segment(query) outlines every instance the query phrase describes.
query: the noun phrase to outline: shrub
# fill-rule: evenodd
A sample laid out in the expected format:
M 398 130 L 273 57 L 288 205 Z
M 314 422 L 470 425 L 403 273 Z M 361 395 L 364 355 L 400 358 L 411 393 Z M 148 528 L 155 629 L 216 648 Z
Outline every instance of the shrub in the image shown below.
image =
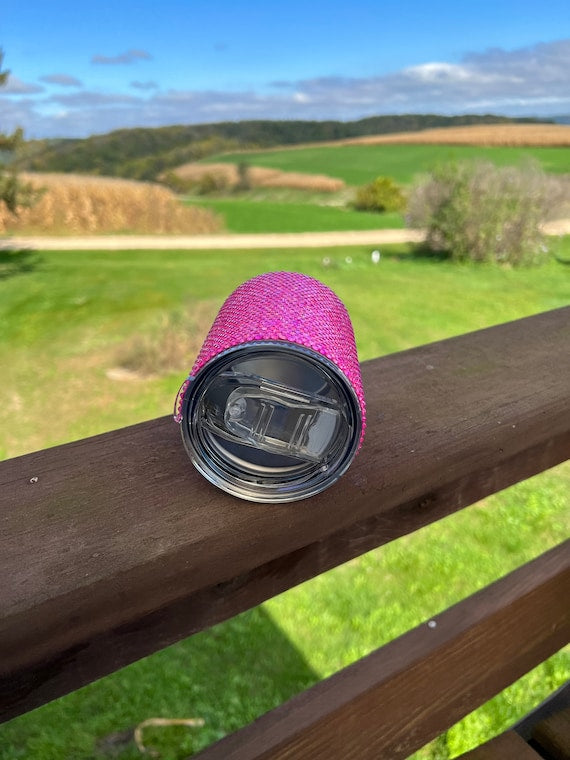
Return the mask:
M 196 184 L 196 190 L 199 195 L 207 195 L 213 193 L 221 192 L 227 189 L 228 185 L 227 179 L 222 175 L 214 173 L 204 173 Z
M 164 185 L 177 194 L 186 194 L 195 189 L 196 183 L 195 181 L 187 180 L 181 177 L 173 171 L 167 171 L 161 178 L 160 183 Z
M 357 210 L 381 212 L 388 211 L 400 211 L 405 207 L 406 199 L 401 189 L 395 181 L 388 177 L 377 177 L 374 181 L 361 187 L 357 190 L 353 205 Z
M 515 265 L 538 263 L 549 255 L 542 227 L 545 221 L 561 212 L 563 203 L 568 199 L 568 178 L 551 178 L 536 165 L 531 163 L 518 167 L 497 167 L 486 161 L 444 164 L 426 178 L 420 180 L 411 191 L 407 219 L 409 226 L 427 229 L 426 243 L 432 250 L 446 251 L 453 260 L 465 261 L 509 263 Z

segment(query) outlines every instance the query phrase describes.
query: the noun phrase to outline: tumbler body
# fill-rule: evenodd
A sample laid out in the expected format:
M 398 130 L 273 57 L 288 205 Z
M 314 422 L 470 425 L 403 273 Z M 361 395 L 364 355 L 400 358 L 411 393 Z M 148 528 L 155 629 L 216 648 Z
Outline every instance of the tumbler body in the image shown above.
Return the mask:
M 240 498 L 262 502 L 287 502 L 313 495 L 332 485 L 347 469 L 361 445 L 365 429 L 365 404 L 353 330 L 346 308 L 329 287 L 310 277 L 298 273 L 276 272 L 258 276 L 240 285 L 225 301 L 210 330 L 190 374 L 180 389 L 175 406 L 175 420 L 181 424 L 183 442 L 194 465 L 209 481 Z

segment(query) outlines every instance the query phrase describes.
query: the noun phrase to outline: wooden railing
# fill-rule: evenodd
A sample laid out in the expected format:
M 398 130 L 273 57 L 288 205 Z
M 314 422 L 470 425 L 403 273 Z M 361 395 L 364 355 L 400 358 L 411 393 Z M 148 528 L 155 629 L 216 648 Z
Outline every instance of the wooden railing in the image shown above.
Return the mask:
M 166 417 L 0 463 L 0 709 L 3 720 L 18 715 L 253 606 L 305 580 L 565 460 L 570 454 L 570 307 L 366 362 L 362 366 L 368 409 L 368 431 L 363 449 L 345 476 L 331 489 L 304 502 L 275 506 L 240 502 L 209 485 L 191 467 L 171 418 Z M 314 687 L 201 753 L 202 758 L 404 758 L 563 646 L 569 639 L 570 621 L 564 598 L 570 577 L 570 544 L 566 542 Z

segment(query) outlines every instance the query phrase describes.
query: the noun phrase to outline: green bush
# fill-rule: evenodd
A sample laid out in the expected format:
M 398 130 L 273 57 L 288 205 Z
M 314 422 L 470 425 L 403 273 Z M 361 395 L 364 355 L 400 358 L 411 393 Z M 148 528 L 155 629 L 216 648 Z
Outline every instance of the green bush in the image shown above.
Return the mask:
M 488 162 L 476 161 L 442 165 L 415 185 L 410 195 L 407 218 L 408 226 L 427 229 L 426 243 L 432 250 L 446 251 L 453 260 L 464 261 L 507 263 L 515 265 L 539 263 L 549 256 L 547 241 L 542 230 L 544 222 L 562 212 L 562 207 L 569 196 L 568 177 L 549 177 L 535 163 L 517 167 L 498 167 Z
M 354 208 L 364 211 L 389 212 L 401 211 L 405 207 L 406 201 L 405 197 L 401 189 L 395 181 L 388 177 L 377 177 L 374 181 L 358 188 L 353 204 Z

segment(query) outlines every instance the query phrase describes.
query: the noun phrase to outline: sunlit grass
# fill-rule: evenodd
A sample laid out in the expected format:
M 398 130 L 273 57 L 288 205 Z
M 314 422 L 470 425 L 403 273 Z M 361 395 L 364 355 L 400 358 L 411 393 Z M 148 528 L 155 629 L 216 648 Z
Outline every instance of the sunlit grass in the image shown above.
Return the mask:
M 359 185 L 372 180 L 377 176 L 388 176 L 403 184 L 409 184 L 416 174 L 427 172 L 443 162 L 467 159 L 489 160 L 498 165 L 513 165 L 530 158 L 537 160 L 547 172 L 568 172 L 570 149 L 562 147 L 499 147 L 405 144 L 378 144 L 374 145 L 339 145 L 292 148 L 281 150 L 257 151 L 234 154 L 225 154 L 207 159 L 213 162 L 246 162 L 253 166 L 260 166 L 288 171 L 324 174 L 342 179 L 349 185 Z
M 344 205 L 325 205 L 321 203 L 295 201 L 296 202 L 267 199 L 255 199 L 236 197 L 226 198 L 199 198 L 192 200 L 192 204 L 210 209 L 218 213 L 224 220 L 226 229 L 230 232 L 239 233 L 266 233 L 299 232 L 402 228 L 404 218 L 398 213 L 378 213 L 357 211 Z
M 11 456 L 171 412 L 174 396 L 194 356 L 180 356 L 180 370 L 171 370 L 160 350 L 165 328 L 187 330 L 192 348 L 181 341 L 181 353 L 194 351 L 224 298 L 242 281 L 263 271 L 290 269 L 316 276 L 337 291 L 352 315 L 362 360 L 568 304 L 570 300 L 567 267 L 554 261 L 536 270 L 464 265 L 414 256 L 411 246 L 380 246 L 381 261 L 375 266 L 370 259 L 371 247 L 253 252 L 43 252 L 36 254 L 0 254 L 0 455 Z M 140 756 L 132 741 L 132 727 L 148 717 L 202 717 L 206 722 L 203 729 L 168 728 L 148 730 L 148 744 L 160 747 L 162 757 L 177 760 L 245 723 L 319 679 L 330 674 L 560 541 L 569 531 L 570 468 L 566 465 L 510 489 L 443 521 L 368 554 L 284 594 L 260 608 L 183 642 L 0 727 L 1 760 L 84 760 L 111 757 L 130 760 Z M 435 749 L 422 751 L 422 758 L 451 757 L 507 726 L 557 686 L 568 674 L 568 659 L 560 654 L 448 732 Z M 144 335 L 154 344 L 144 373 L 120 380 L 111 373 Z M 570 259 L 570 239 L 565 238 L 557 251 Z

